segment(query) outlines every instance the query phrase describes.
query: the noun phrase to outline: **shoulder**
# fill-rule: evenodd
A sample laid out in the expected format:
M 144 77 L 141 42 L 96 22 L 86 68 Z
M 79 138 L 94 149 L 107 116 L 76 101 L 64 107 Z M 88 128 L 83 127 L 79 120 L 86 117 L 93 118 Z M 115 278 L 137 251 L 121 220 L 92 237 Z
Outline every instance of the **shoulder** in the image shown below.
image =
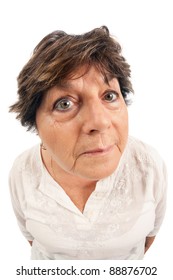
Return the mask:
M 134 160 L 137 164 L 141 165 L 145 165 L 149 168 L 153 168 L 157 170 L 161 170 L 165 168 L 165 164 L 164 161 L 157 150 L 155 148 L 148 144 L 136 138 L 130 136 L 128 140 L 127 149 L 128 153 L 130 156 L 130 158 Z
M 167 173 L 166 166 L 164 161 L 157 150 L 150 145 L 138 139 L 129 136 L 127 147 L 127 153 L 126 161 L 128 164 L 126 170 L 131 174 L 131 178 L 133 182 L 133 185 L 141 185 L 143 191 L 152 192 L 154 196 L 156 201 L 161 201 L 159 200 L 163 198 L 163 194 L 166 193 L 167 185 Z M 137 184 L 134 183 L 137 182 Z
M 38 144 L 27 150 L 23 152 L 15 159 L 11 169 L 10 171 L 10 175 L 12 176 L 16 175 L 20 173 L 28 173 L 29 171 L 30 175 L 35 169 L 35 172 L 37 168 L 36 168 L 39 163 L 39 144 Z
M 21 201 L 19 202 L 24 203 L 26 195 L 28 198 L 31 194 L 39 184 L 41 179 L 42 174 L 40 150 L 40 145 L 36 145 L 20 154 L 15 160 L 9 173 L 9 187 L 12 199 L 16 201 Z
M 152 181 L 152 183 L 153 187 L 157 190 L 160 188 L 161 191 L 164 191 L 167 185 L 167 171 L 166 166 L 164 161 L 160 155 L 157 150 L 150 145 L 138 139 L 131 137 L 129 137 L 127 147 L 127 155 L 126 160 L 131 171 L 130 172 L 136 177 L 137 177 L 141 178 L 141 182 L 142 182 L 146 185 L 144 186 L 149 186 Z

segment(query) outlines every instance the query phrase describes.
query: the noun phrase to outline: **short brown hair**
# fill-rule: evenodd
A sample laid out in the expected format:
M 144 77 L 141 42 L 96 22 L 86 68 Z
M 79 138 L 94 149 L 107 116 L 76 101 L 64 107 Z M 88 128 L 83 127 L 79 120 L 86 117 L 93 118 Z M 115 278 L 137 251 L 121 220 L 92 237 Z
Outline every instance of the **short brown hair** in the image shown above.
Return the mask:
M 127 93 L 134 91 L 130 80 L 130 67 L 123 56 L 121 54 L 121 47 L 119 43 L 110 36 L 108 28 L 104 25 L 103 27 L 94 29 L 92 31 L 79 35 L 69 35 L 62 31 L 56 31 L 51 33 L 42 39 L 38 45 L 34 49 L 32 56 L 20 73 L 18 77 L 18 101 L 10 107 L 10 112 L 15 112 L 22 125 L 27 127 L 28 130 L 36 128 L 36 112 L 41 103 L 44 94 L 52 87 L 61 83 L 74 73 L 76 69 L 84 65 L 95 65 L 105 76 L 108 72 L 119 80 L 120 88 L 126 103 L 128 103 Z

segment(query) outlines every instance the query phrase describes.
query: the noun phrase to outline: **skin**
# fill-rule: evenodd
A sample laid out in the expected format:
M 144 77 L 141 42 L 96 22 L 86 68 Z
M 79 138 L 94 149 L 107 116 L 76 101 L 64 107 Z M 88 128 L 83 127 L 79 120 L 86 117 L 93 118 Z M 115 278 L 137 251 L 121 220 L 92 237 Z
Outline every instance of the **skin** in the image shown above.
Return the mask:
M 89 197 L 94 190 L 97 181 L 111 175 L 116 169 L 126 145 L 128 136 L 128 114 L 126 105 L 122 96 L 118 80 L 115 78 L 107 76 L 109 82 L 106 82 L 102 74 L 93 66 L 87 72 L 85 67 L 79 68 L 70 79 L 61 86 L 51 88 L 45 95 L 36 115 L 36 123 L 39 136 L 45 148 L 41 150 L 42 159 L 49 173 L 54 179 L 64 190 L 79 210 L 83 212 L 86 203 Z M 145 252 L 147 251 L 153 242 L 155 237 L 146 237 Z M 28 242 L 32 245 L 32 241 Z
M 36 117 L 36 122 L 38 133 L 46 149 L 42 150 L 42 159 L 47 169 L 51 175 L 61 186 L 77 207 L 82 211 L 88 198 L 94 189 L 97 181 L 110 175 L 115 171 L 127 143 L 128 131 L 128 117 L 127 108 L 122 95 L 117 78 L 108 77 L 109 83 L 106 82 L 103 76 L 95 67 L 91 67 L 85 74 L 86 68 L 84 67 L 77 70 L 73 77 L 61 86 L 51 88 L 44 97 L 42 103 L 37 112 Z
M 154 241 L 155 240 L 155 236 L 150 236 L 152 237 L 146 237 L 145 248 L 145 253 L 146 253 Z

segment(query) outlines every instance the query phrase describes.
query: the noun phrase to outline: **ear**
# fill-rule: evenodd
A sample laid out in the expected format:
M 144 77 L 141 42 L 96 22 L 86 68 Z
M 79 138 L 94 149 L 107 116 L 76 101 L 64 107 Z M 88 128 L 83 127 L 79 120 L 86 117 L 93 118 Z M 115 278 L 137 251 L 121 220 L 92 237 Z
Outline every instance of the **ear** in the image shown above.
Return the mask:
M 134 99 L 134 94 L 131 92 L 127 90 L 123 89 L 124 90 L 121 90 L 124 100 L 127 106 L 132 104 Z

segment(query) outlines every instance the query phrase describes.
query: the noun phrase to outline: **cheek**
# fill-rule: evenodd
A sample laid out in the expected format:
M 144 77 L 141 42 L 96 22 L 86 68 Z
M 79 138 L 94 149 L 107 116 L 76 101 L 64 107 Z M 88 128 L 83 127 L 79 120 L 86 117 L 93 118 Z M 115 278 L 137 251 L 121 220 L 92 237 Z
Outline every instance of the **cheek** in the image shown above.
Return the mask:
M 125 147 L 127 142 L 128 134 L 128 112 L 126 107 L 124 107 L 114 118 L 114 126 L 117 136 L 119 140 L 119 147 L 122 149 L 120 150 L 124 150 Z
M 120 117 L 122 122 L 124 125 L 124 127 L 128 127 L 128 112 L 127 107 L 124 103 L 123 109 L 121 111 Z
M 38 133 L 43 142 L 46 144 L 45 142 L 47 142 L 51 141 L 54 137 L 56 133 L 56 129 L 55 128 L 56 126 L 54 121 L 49 117 L 44 118 L 38 117 L 37 120 L 37 125 Z
M 128 127 L 129 129 L 128 120 L 128 112 L 126 106 L 122 112 L 122 113 L 120 117 L 120 124 L 121 134 L 123 135 L 124 141 L 127 141 L 128 133 Z
M 127 134 L 128 132 L 128 112 L 126 106 L 123 106 L 119 112 L 117 112 L 114 114 L 113 115 L 113 121 L 114 125 L 121 134 Z
M 36 121 L 38 134 L 41 139 L 41 140 L 45 146 L 46 147 L 48 148 L 49 146 L 52 147 L 56 144 L 58 132 L 60 129 L 56 123 L 56 122 L 53 118 L 48 115 L 44 114 L 38 112 L 36 117 Z
M 127 111 L 123 114 L 122 121 L 122 130 L 123 130 L 125 135 L 129 134 L 128 133 L 129 126 L 128 119 L 128 112 Z
M 74 153 L 75 145 L 77 141 L 76 136 L 75 138 L 76 134 L 74 131 L 74 126 L 72 125 L 59 122 L 54 119 L 50 118 L 47 118 L 47 120 L 38 127 L 38 132 L 41 139 L 45 146 L 49 151 L 51 154 L 57 157 L 65 157 L 63 158 L 69 157 Z

